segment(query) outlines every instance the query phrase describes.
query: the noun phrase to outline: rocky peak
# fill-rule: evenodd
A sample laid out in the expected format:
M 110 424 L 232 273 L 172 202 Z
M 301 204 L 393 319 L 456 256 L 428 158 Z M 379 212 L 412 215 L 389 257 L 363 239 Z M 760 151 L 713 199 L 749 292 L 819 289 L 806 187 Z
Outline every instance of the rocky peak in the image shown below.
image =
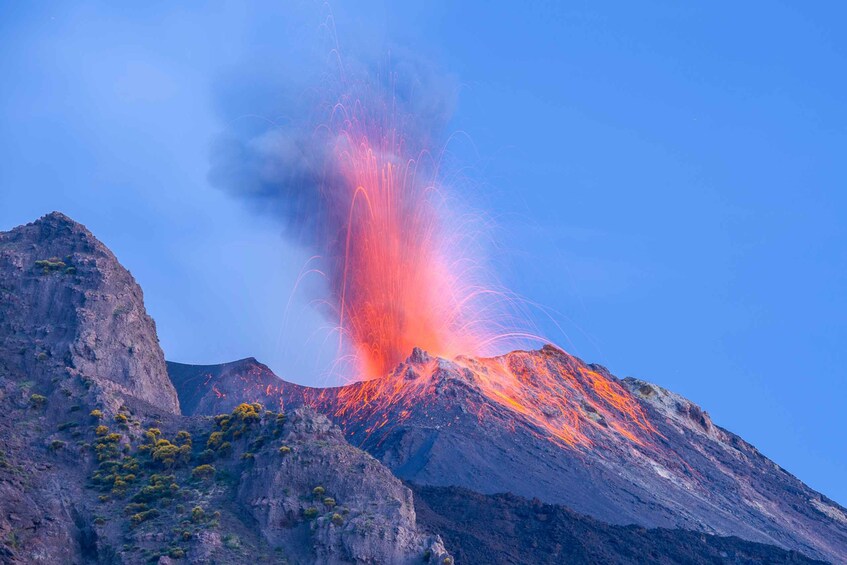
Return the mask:
M 42 382 L 53 391 L 62 386 L 62 378 L 85 382 L 108 410 L 117 410 L 124 396 L 140 399 L 165 412 L 180 413 L 176 393 L 168 378 L 163 354 L 158 342 L 155 324 L 146 312 L 142 291 L 132 276 L 118 261 L 115 256 L 82 225 L 56 211 L 34 222 L 0 234 L 0 372 L 16 379 Z

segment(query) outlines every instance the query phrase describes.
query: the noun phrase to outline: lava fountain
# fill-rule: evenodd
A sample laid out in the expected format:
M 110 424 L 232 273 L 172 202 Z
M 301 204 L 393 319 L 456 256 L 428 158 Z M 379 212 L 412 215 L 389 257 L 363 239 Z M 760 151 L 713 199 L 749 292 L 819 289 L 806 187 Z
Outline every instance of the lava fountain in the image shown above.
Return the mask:
M 460 354 L 479 355 L 496 353 L 495 347 L 530 336 L 534 332 L 513 329 L 527 324 L 513 323 L 516 301 L 488 278 L 479 249 L 478 216 L 456 212 L 462 206 L 442 178 L 445 151 L 429 151 L 439 136 L 407 99 L 396 94 L 398 90 L 408 90 L 409 77 L 367 75 L 353 79 L 344 73 L 332 101 L 319 104 L 322 109 L 301 154 L 309 153 L 311 186 L 308 207 L 298 206 L 297 213 L 311 215 L 308 231 L 310 247 L 319 253 L 328 291 L 324 304 L 330 308 L 339 342 L 338 355 L 341 363 L 353 360 L 359 379 L 387 374 L 417 346 L 446 359 Z M 301 190 L 295 196 L 303 203 Z

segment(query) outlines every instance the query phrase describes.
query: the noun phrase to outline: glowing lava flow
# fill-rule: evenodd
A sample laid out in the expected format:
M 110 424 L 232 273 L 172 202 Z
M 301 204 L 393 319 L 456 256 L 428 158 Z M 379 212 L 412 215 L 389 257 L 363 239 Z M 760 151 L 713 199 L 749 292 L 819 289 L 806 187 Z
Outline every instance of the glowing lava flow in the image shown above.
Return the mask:
M 504 414 L 510 428 L 523 423 L 531 433 L 569 447 L 590 447 L 602 436 L 620 436 L 640 445 L 647 445 L 656 430 L 637 401 L 613 377 L 605 375 L 554 347 L 548 346 L 539 351 L 516 351 L 503 356 L 485 359 L 459 357 L 454 362 L 433 358 L 418 350 L 391 374 L 336 389 L 324 389 L 309 402 L 320 408 L 330 410 L 346 429 L 355 429 L 357 424 L 366 425 L 365 436 L 394 428 L 413 416 L 429 417 L 431 411 L 449 422 L 452 417 L 444 412 L 457 407 L 439 404 L 445 390 L 453 386 L 451 398 L 456 391 L 456 382 L 465 391 L 459 409 L 474 412 L 483 427 L 498 417 L 490 412 L 501 406 L 501 422 Z

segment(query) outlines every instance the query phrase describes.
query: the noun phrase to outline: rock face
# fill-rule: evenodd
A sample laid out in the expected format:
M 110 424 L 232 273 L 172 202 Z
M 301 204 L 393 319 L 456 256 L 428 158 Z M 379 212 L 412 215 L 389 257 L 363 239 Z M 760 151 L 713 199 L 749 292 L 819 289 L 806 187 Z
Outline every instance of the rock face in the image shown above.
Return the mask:
M 84 227 L 59 213 L 52 213 L 31 224 L 0 234 L 0 370 L 20 380 L 40 380 L 64 373 L 71 378 L 84 378 L 95 385 L 103 398 L 113 400 L 118 395 L 131 396 L 171 413 L 179 413 L 178 398 L 168 378 L 163 354 L 158 342 L 154 322 L 145 311 L 142 291 L 128 271 L 121 266 L 113 254 Z
M 289 548 L 288 557 L 302 563 L 441 563 L 449 556 L 438 537 L 421 534 L 417 527 L 412 493 L 379 462 L 346 442 L 341 431 L 324 417 L 308 408 L 300 408 L 286 423 L 283 442 L 289 451 L 282 455 L 277 448 L 254 454 L 255 464 L 242 474 L 237 498 L 250 509 L 259 527 L 271 544 Z M 302 517 L 313 513 L 315 520 L 303 522 Z
M 810 557 L 838 562 L 847 557 L 847 511 L 780 468 L 739 437 L 719 427 L 695 404 L 658 386 L 633 379 L 618 380 L 601 366 L 589 365 L 551 346 L 535 352 L 514 352 L 496 359 L 433 359 L 418 350 L 389 376 L 340 388 L 316 390 L 280 382 L 268 390 L 282 397 L 277 402 L 287 406 L 307 403 L 326 413 L 342 427 L 349 441 L 371 453 L 401 478 L 420 485 L 464 487 L 485 494 L 508 492 L 561 505 L 611 524 L 636 524 L 644 527 L 678 528 L 725 536 L 730 535 L 798 551 Z M 491 388 L 491 370 L 507 370 L 520 390 Z

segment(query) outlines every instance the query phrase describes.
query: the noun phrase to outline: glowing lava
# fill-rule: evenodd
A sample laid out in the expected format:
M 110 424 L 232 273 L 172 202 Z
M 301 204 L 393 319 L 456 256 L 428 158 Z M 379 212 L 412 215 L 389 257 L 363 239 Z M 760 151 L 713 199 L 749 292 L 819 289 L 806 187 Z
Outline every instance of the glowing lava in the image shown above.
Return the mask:
M 640 445 L 647 445 L 656 430 L 637 401 L 613 378 L 552 346 L 547 346 L 539 351 L 516 351 L 499 357 L 484 359 L 460 357 L 453 362 L 430 357 L 418 349 L 408 360 L 386 376 L 333 389 L 322 389 L 309 402 L 320 409 L 329 410 L 345 429 L 355 429 L 357 424 L 365 424 L 365 436 L 392 429 L 413 415 L 427 417 L 429 410 L 440 411 L 446 407 L 438 402 L 444 390 L 459 383 L 468 394 L 463 395 L 461 409 L 474 411 L 482 426 L 499 406 L 512 427 L 523 423 L 532 433 L 568 447 L 591 447 L 600 436 L 620 436 Z
M 483 354 L 485 346 L 500 338 L 486 320 L 503 295 L 474 283 L 477 261 L 466 250 L 468 242 L 461 221 L 446 221 L 446 196 L 438 183 L 438 163 L 425 148 L 425 139 L 409 140 L 405 130 L 421 131 L 413 126 L 414 118 L 401 115 L 395 106 L 361 85 L 353 91 L 364 91 L 368 96 L 344 96 L 333 108 L 329 122 L 318 131 L 333 143 L 321 192 L 324 207 L 331 209 L 324 236 L 332 305 L 338 317 L 341 340 L 352 347 L 360 374 L 369 377 L 387 374 L 416 346 L 446 357 L 464 354 Z

